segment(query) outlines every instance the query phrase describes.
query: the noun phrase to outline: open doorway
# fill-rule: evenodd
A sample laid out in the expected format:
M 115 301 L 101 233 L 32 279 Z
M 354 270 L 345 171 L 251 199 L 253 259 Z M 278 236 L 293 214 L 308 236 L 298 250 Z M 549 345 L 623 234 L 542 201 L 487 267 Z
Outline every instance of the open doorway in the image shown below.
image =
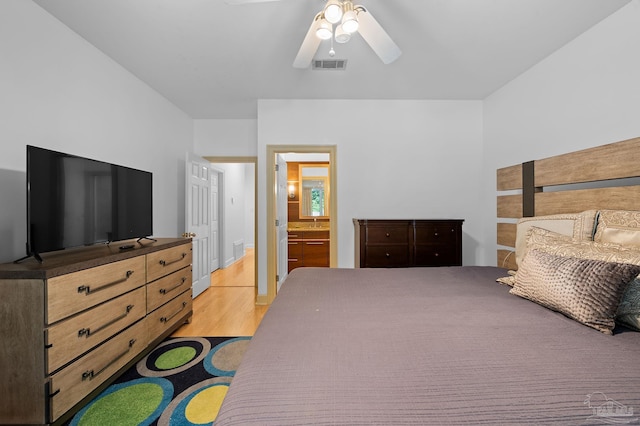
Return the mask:
M 267 170 L 275 171 L 278 157 L 284 154 L 311 154 L 316 153 L 329 155 L 329 190 L 332 195 L 329 205 L 329 213 L 330 267 L 337 267 L 338 251 L 337 237 L 338 233 L 337 218 L 337 167 L 336 158 L 337 150 L 335 145 L 267 145 Z M 276 222 L 278 213 L 278 187 L 275 173 L 267 173 L 267 275 L 267 303 L 271 303 L 275 299 L 278 289 L 278 274 L 279 256 L 282 251 L 282 233 L 278 226 L 280 222 Z M 284 209 L 280 208 L 280 213 Z
M 212 256 L 218 258 L 219 271 L 231 272 L 250 261 L 250 273 L 243 273 L 241 282 L 227 282 L 223 285 L 248 285 L 246 280 L 251 279 L 250 285 L 253 286 L 254 304 L 257 297 L 257 261 L 258 256 L 256 240 L 257 230 L 257 190 L 256 157 L 203 157 L 212 164 L 212 170 L 214 175 L 218 176 L 218 194 L 212 193 L 212 226 L 217 219 L 219 226 L 211 229 L 217 228 L 219 232 L 217 236 L 212 234 L 212 240 L 218 240 L 218 251 L 212 246 Z M 212 276 L 237 277 L 235 273 L 218 274 L 212 270 Z M 212 278 L 212 286 L 216 285 L 216 280 Z M 218 218 L 215 217 L 214 209 L 218 211 Z

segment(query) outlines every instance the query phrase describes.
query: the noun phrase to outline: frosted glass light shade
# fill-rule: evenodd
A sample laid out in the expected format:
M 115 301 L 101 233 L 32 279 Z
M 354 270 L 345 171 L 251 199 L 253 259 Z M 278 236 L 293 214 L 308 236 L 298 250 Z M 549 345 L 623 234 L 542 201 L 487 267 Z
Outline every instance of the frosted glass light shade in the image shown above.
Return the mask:
M 356 12 L 352 10 L 347 12 L 343 16 L 342 23 L 342 27 L 345 32 L 351 34 L 357 31 L 359 26 L 356 13 Z
M 336 28 L 335 35 L 335 41 L 338 43 L 345 43 L 349 41 L 351 36 L 350 34 L 343 30 L 342 24 Z
M 333 28 L 331 24 L 325 19 L 322 19 L 319 24 L 317 29 L 316 32 L 317 37 L 323 40 L 327 40 L 331 38 L 333 34 Z
M 329 0 L 324 10 L 324 16 L 327 21 L 332 24 L 335 24 L 341 21 L 343 15 L 342 4 L 337 0 Z

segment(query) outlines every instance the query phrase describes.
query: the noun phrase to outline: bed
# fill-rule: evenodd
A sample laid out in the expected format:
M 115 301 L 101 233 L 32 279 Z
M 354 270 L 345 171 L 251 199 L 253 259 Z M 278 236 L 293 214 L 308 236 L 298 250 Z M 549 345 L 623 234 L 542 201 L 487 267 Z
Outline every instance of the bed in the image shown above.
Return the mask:
M 640 383 L 640 333 L 633 325 L 640 326 L 640 310 L 627 299 L 634 284 L 640 290 L 640 212 L 636 211 L 640 189 L 631 179 L 640 175 L 638 163 L 639 138 L 497 170 L 499 267 L 479 266 L 391 269 L 348 269 L 302 268 L 292 271 L 252 339 L 216 419 L 215 425 L 476 424 L 595 424 L 640 422 Z M 566 294 L 579 294 L 583 302 L 567 301 Z M 573 184 L 608 180 L 591 188 Z M 629 317 L 620 316 L 624 303 Z M 561 163 L 564 173 L 553 172 Z M 569 185 L 565 191 L 554 186 Z

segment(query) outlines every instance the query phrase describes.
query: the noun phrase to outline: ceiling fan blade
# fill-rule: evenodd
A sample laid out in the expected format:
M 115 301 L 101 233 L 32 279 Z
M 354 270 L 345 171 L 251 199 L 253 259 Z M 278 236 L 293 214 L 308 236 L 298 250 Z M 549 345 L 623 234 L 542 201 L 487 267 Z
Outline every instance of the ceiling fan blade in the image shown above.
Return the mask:
M 276 1 L 281 1 L 279 0 L 224 0 L 226 4 L 233 5 L 247 4 L 254 3 L 260 3 Z
M 363 6 L 358 5 L 353 8 L 357 10 L 358 24 L 359 22 L 358 32 L 380 58 L 384 64 L 388 64 L 396 60 L 402 53 L 400 49 L 376 20 Z
M 321 41 L 316 35 L 316 31 L 320 23 L 317 15 L 316 15 L 304 39 L 297 55 L 293 63 L 293 67 L 303 69 L 309 66 L 313 57 L 317 51 Z

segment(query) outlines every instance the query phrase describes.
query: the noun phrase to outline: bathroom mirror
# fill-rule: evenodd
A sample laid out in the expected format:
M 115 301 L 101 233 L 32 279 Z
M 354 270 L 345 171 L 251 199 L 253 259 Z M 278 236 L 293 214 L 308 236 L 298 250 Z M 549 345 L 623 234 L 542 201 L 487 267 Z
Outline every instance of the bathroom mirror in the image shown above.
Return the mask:
M 329 164 L 299 164 L 299 172 L 300 218 L 304 219 L 321 218 L 329 218 Z

